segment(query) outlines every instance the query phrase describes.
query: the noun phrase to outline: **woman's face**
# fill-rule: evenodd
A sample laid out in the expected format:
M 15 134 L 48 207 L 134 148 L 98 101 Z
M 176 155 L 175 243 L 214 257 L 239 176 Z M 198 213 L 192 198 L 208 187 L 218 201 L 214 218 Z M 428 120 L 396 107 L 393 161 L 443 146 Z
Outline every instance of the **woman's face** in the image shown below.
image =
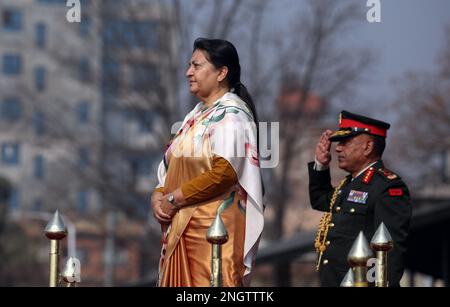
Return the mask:
M 213 64 L 208 61 L 205 51 L 196 49 L 192 55 L 186 75 L 189 81 L 189 86 L 190 92 L 200 98 L 206 98 L 215 92 L 220 88 L 220 84 L 224 79 L 226 75 L 224 76 L 223 70 L 215 68 Z

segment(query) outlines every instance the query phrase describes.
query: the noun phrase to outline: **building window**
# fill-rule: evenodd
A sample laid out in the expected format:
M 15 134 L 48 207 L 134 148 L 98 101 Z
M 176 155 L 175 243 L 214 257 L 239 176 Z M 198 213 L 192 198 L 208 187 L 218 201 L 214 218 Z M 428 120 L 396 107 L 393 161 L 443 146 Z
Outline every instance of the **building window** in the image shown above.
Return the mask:
M 41 155 L 36 155 L 34 159 L 34 177 L 38 179 L 43 179 L 44 177 L 44 165 L 45 161 L 43 156 Z
M 1 150 L 2 160 L 3 164 L 10 165 L 18 165 L 20 161 L 20 145 L 16 143 L 9 143 L 5 144 L 2 144 Z
M 107 23 L 104 28 L 103 37 L 106 47 L 111 48 L 133 48 L 156 49 L 158 42 L 158 23 L 149 21 L 142 21 L 116 20 Z
M 153 123 L 155 119 L 155 113 L 151 111 L 143 111 L 142 114 L 138 115 L 139 131 L 139 132 L 143 133 L 147 133 L 152 132 Z
M 90 162 L 90 158 L 89 151 L 87 148 L 80 148 L 79 151 L 79 166 L 80 168 L 84 168 L 88 166 Z
M 20 55 L 12 54 L 5 54 L 3 57 L 3 73 L 6 75 L 17 75 L 21 73 L 22 67 L 22 60 Z
M 43 67 L 37 67 L 35 70 L 35 84 L 36 90 L 40 92 L 45 90 L 46 84 L 46 69 Z
M 1 118 L 8 121 L 16 121 L 21 118 L 22 112 L 21 104 L 18 98 L 7 98 L 2 102 L 1 107 Z
M 129 254 L 128 250 L 124 248 L 119 251 L 116 256 L 115 262 L 117 265 L 124 266 L 128 265 L 129 261 Z
M 46 25 L 43 23 L 37 23 L 35 29 L 35 43 L 36 47 L 40 48 L 44 48 L 46 43 Z
M 140 93 L 143 93 L 154 90 L 157 86 L 157 81 L 158 83 L 159 78 L 157 70 L 155 66 L 151 64 L 141 63 L 136 63 L 131 65 L 132 71 L 132 89 Z
M 84 57 L 84 58 L 81 59 L 79 65 L 79 80 L 83 82 L 87 82 L 91 80 L 91 76 L 90 63 L 88 59 Z
M 19 188 L 12 188 L 11 193 L 9 200 L 9 207 L 14 210 L 14 209 L 18 209 L 20 205 L 20 191 L 17 189 Z
M 87 124 L 89 121 L 89 103 L 87 102 L 80 102 L 77 108 L 77 115 L 79 124 Z
M 5 9 L 2 14 L 2 20 L 3 28 L 8 31 L 20 31 L 22 28 L 22 12 L 18 10 L 12 9 Z
M 145 177 L 149 176 L 154 173 L 153 172 L 155 168 L 155 161 L 156 163 L 158 162 L 153 159 L 145 157 L 140 157 L 142 158 L 137 158 L 132 161 L 133 167 L 137 176 L 143 176 Z
M 152 170 L 152 166 L 153 162 L 151 159 L 145 159 L 145 158 L 138 161 L 138 175 L 144 176 L 148 176 Z
M 78 192 L 77 203 L 77 208 L 79 212 L 79 213 L 83 214 L 86 213 L 88 206 L 88 192 L 84 190 Z
M 79 22 L 79 27 L 80 35 L 83 37 L 87 37 L 89 34 L 91 26 L 91 21 L 90 17 L 86 16 L 83 16 L 83 17 L 80 23 Z
M 36 135 L 41 136 L 45 134 L 45 115 L 43 112 L 37 111 L 36 111 L 33 116 L 33 124 L 35 132 Z
M 111 58 L 107 58 L 103 60 L 102 69 L 103 67 L 102 80 L 102 85 L 103 89 L 107 92 L 113 93 L 117 93 L 119 91 L 121 82 L 120 79 L 121 74 L 120 67 L 119 63 Z

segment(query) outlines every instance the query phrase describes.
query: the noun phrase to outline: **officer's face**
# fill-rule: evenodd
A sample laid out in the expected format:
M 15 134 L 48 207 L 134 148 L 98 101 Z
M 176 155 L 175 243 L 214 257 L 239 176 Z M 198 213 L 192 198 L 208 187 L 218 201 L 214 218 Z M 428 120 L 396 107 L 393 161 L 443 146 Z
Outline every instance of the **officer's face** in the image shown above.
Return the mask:
M 361 171 L 370 161 L 369 156 L 373 148 L 373 142 L 369 135 L 361 134 L 354 137 L 349 138 L 345 139 L 338 143 L 336 147 L 336 151 L 338 154 L 338 159 L 339 167 L 344 170 L 354 175 Z

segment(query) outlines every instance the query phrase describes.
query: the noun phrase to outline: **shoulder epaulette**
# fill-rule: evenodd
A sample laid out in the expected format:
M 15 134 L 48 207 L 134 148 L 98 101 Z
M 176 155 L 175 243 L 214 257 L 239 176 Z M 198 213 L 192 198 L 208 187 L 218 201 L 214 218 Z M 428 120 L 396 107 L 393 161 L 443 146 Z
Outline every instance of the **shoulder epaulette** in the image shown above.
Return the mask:
M 398 175 L 389 170 L 385 168 L 380 168 L 378 171 L 382 176 L 383 177 L 389 180 L 391 180 L 398 179 L 399 177 Z

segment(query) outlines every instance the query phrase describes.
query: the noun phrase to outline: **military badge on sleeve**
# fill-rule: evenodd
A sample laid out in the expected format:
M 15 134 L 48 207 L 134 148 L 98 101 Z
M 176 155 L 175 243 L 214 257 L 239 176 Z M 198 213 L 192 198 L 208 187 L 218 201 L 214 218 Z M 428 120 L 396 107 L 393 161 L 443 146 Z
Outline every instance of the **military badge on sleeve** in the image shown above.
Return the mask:
M 366 204 L 367 202 L 368 196 L 368 192 L 364 192 L 360 191 L 351 190 L 347 199 L 348 201 L 361 204 Z
M 403 196 L 403 190 L 400 188 L 393 188 L 389 189 L 389 196 Z

